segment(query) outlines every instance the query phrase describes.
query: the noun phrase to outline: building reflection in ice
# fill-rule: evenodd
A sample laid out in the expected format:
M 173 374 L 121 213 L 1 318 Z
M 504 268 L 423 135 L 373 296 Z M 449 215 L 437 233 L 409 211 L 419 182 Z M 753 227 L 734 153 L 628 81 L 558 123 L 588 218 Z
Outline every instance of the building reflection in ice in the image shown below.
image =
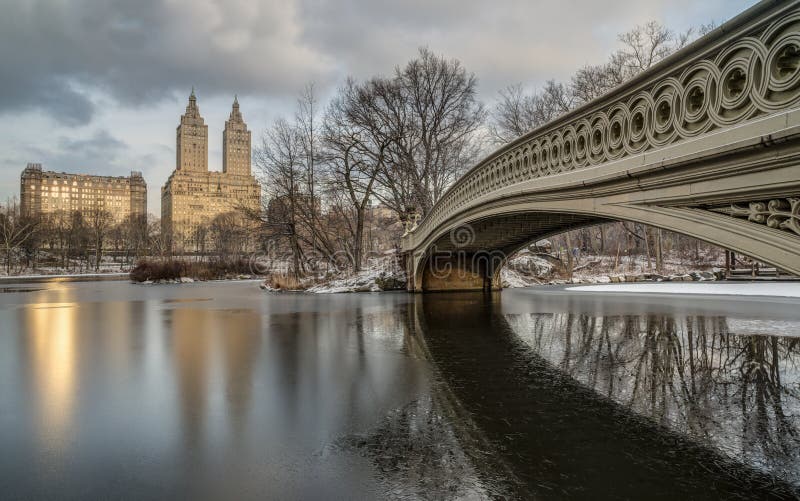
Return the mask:
M 76 349 L 75 314 L 75 305 L 68 303 L 51 303 L 36 306 L 26 310 L 26 318 L 29 330 L 29 336 L 27 343 L 30 379 L 29 384 L 36 388 L 33 392 L 38 423 L 36 427 L 42 447 L 54 454 L 63 453 L 72 433 L 72 418 L 76 395 L 76 374 L 79 354 Z

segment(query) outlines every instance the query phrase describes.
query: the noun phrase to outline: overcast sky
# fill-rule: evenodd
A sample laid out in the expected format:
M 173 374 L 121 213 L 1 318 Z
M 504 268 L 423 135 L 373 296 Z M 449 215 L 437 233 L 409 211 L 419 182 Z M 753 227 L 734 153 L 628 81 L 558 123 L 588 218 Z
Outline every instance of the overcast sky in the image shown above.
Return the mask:
M 148 210 L 160 213 L 160 188 L 175 166 L 175 130 L 192 86 L 196 89 L 200 109 L 209 127 L 209 167 L 221 170 L 221 136 L 234 94 L 238 94 L 243 115 L 253 133 L 255 144 L 265 127 L 277 116 L 291 114 L 298 90 L 307 82 L 315 82 L 323 100 L 346 78 L 385 74 L 414 56 L 421 45 L 440 54 L 458 59 L 479 78 L 480 99 L 490 105 L 501 88 L 516 82 L 534 88 L 550 78 L 566 79 L 581 65 L 602 63 L 617 46 L 616 35 L 653 18 L 678 31 L 712 21 L 723 22 L 756 2 L 752 0 L 493 0 L 224 0 L 0 0 L 0 199 L 19 195 L 19 174 L 28 162 L 39 162 L 48 170 L 127 176 L 131 170 L 142 170 L 148 185 Z

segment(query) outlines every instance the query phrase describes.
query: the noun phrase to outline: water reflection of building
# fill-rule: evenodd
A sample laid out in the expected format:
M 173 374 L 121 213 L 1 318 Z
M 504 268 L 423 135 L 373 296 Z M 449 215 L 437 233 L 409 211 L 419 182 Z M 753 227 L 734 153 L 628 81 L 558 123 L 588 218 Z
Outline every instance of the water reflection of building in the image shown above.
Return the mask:
M 19 324 L 20 366 L 25 368 L 24 380 L 30 387 L 31 415 L 35 417 L 35 429 L 43 448 L 54 454 L 67 454 L 81 428 L 87 426 L 87 422 L 103 413 L 105 407 L 116 407 L 132 399 L 133 395 L 108 390 L 123 382 L 138 380 L 143 368 L 142 351 L 130 349 L 132 332 L 141 332 L 142 302 L 108 301 L 102 302 L 86 301 L 80 302 L 73 287 L 57 287 L 41 292 L 32 293 L 42 296 L 20 311 Z
M 77 388 L 78 368 L 80 355 L 77 349 L 76 330 L 76 305 L 51 303 L 25 310 L 25 321 L 29 334 L 29 352 L 26 358 L 31 376 L 30 383 L 34 386 L 31 392 L 36 398 L 35 404 L 38 423 L 36 428 L 39 433 L 42 447 L 54 454 L 62 454 L 67 448 L 67 443 L 71 438 Z
M 168 324 L 177 378 L 176 382 L 180 405 L 181 429 L 187 442 L 196 448 L 207 443 L 206 431 L 208 414 L 222 417 L 235 436 L 246 436 L 246 423 L 252 399 L 253 376 L 261 342 L 260 331 L 260 317 L 252 312 L 229 311 L 219 312 L 211 310 L 187 308 L 174 308 L 168 315 Z M 218 409 L 212 407 L 221 403 L 224 408 Z

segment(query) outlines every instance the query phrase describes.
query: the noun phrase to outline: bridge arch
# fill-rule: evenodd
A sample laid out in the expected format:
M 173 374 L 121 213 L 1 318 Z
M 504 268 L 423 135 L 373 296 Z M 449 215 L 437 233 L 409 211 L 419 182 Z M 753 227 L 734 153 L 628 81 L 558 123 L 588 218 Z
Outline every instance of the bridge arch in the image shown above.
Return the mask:
M 591 208 L 593 204 L 564 202 L 550 203 L 520 201 L 519 203 L 500 205 L 470 214 L 463 214 L 431 235 L 427 246 L 410 256 L 409 271 L 409 290 L 421 291 L 499 289 L 499 272 L 513 254 L 530 243 L 569 231 L 615 221 L 640 223 L 687 236 L 767 262 L 784 263 L 788 271 L 797 270 L 797 237 L 765 226 L 753 228 L 753 222 L 702 209 L 620 206 Z

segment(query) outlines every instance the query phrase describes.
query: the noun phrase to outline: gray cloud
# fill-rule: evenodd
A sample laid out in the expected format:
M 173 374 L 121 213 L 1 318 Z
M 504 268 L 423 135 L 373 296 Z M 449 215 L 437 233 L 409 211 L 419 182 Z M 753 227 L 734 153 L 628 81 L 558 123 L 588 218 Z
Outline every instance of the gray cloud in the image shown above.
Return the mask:
M 579 65 L 604 60 L 615 33 L 658 14 L 668 0 L 618 0 L 612 3 L 600 2 L 510 0 L 499 3 L 450 0 L 206 0 L 14 0 L 4 2 L 0 46 L 0 112 L 41 109 L 66 125 L 89 124 L 95 111 L 94 96 L 100 91 L 126 106 L 140 106 L 185 92 L 194 84 L 202 96 L 237 93 L 274 98 L 291 98 L 306 81 L 316 81 L 321 88 L 329 87 L 349 73 L 362 78 L 378 72 L 386 73 L 412 56 L 420 45 L 459 59 L 480 77 L 491 94 L 510 83 L 566 76 Z M 691 4 L 690 0 L 674 0 L 674 8 Z
M 78 153 L 87 157 L 100 157 L 109 160 L 113 160 L 120 151 L 126 149 L 127 145 L 122 141 L 114 137 L 107 131 L 103 130 L 99 130 L 92 136 L 88 138 L 75 138 L 61 137 L 58 141 L 59 149 L 65 152 Z
M 347 74 L 360 78 L 388 73 L 414 56 L 419 47 L 427 46 L 437 53 L 460 59 L 466 68 L 478 76 L 480 97 L 490 103 L 502 87 L 519 82 L 535 86 L 550 78 L 566 78 L 581 65 L 602 62 L 616 45 L 615 35 L 649 19 L 658 19 L 676 28 L 727 19 L 756 0 L 581 0 L 504 0 L 498 3 L 473 0 L 188 0 L 3 0 L 0 28 L 0 198 L 19 192 L 19 174 L 26 162 L 37 161 L 54 170 L 125 175 L 131 170 L 143 170 L 149 185 L 150 208 L 157 211 L 160 186 L 174 167 L 174 130 L 191 86 L 196 86 L 202 110 L 210 127 L 211 163 L 218 168 L 220 133 L 233 93 L 239 93 L 246 119 L 257 138 L 266 123 L 280 113 L 291 114 L 297 92 L 308 81 L 316 81 L 322 102 Z
M 0 21 L 2 40 L 0 47 L 0 112 L 39 108 L 67 124 L 86 124 L 91 119 L 93 107 L 90 97 L 94 90 L 102 90 L 122 103 L 135 106 L 165 97 L 179 89 L 184 93 L 192 85 L 198 85 L 206 95 L 235 91 L 247 94 L 291 94 L 308 79 L 325 80 L 328 65 L 322 56 L 304 47 L 298 37 L 299 32 L 291 6 L 277 0 L 257 3 L 244 0 L 221 2 L 206 0 L 168 0 L 112 1 L 72 0 L 68 2 L 50 1 L 16 2 L 4 6 L 4 14 Z
M 42 110 L 49 114 L 62 124 L 67 126 L 84 125 L 89 123 L 94 113 L 94 105 L 88 96 L 84 93 L 77 91 L 69 80 L 60 76 L 28 70 L 24 73 L 9 71 L 0 72 L 0 111 L 14 111 L 23 112 L 32 108 Z M 8 66 L 0 62 L 4 67 Z
M 474 71 L 492 92 L 511 83 L 563 78 L 584 64 L 602 62 L 615 42 L 615 34 L 654 17 L 666 0 L 616 0 L 610 10 L 608 2 L 600 2 L 507 0 L 503 2 L 469 2 L 454 0 L 396 2 L 391 0 L 301 0 L 299 10 L 304 21 L 304 39 L 319 52 L 334 55 L 347 72 L 362 77 L 374 74 L 376 70 L 386 72 L 413 56 L 417 48 L 424 45 L 439 53 L 460 59 L 470 71 Z M 611 9 L 616 15 L 608 16 Z
M 61 171 L 91 173 L 110 175 L 127 175 L 131 168 L 120 161 L 128 149 L 128 145 L 123 141 L 113 136 L 107 130 L 98 130 L 88 137 L 73 137 L 61 136 L 50 142 L 41 145 L 31 146 L 27 151 L 27 156 L 43 164 L 45 169 Z

